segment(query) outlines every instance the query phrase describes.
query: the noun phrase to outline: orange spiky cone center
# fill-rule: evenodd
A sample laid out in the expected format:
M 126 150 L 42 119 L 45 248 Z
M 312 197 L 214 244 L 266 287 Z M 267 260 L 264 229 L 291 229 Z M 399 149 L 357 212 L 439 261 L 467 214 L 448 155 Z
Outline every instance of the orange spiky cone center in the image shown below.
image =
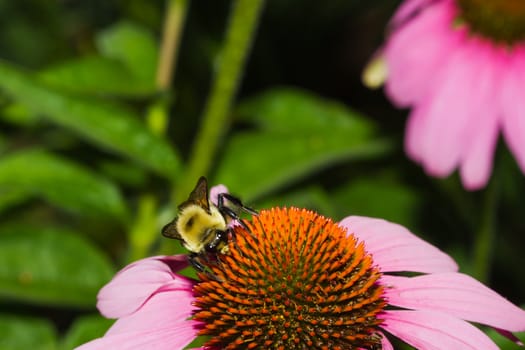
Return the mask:
M 354 236 L 330 220 L 313 212 L 294 208 L 287 209 L 275 208 L 263 211 L 246 223 L 250 232 L 239 226 L 234 231 L 235 240 L 229 246 L 229 253 L 219 256 L 219 263 L 209 264 L 210 274 L 200 273 L 201 281 L 195 286 L 197 311 L 194 318 L 204 322 L 199 334 L 210 336 L 207 347 L 225 349 L 374 349 L 380 347 L 380 337 L 377 332 L 381 320 L 378 316 L 386 305 L 383 295 L 383 287 L 377 283 L 381 274 L 373 264 L 372 258 Z

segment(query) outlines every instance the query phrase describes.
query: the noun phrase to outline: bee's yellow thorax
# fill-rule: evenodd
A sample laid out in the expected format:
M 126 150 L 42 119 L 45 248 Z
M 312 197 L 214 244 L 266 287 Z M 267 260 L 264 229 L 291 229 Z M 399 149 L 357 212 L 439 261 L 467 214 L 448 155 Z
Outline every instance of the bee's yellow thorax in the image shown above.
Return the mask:
M 200 253 L 204 248 L 204 244 L 203 240 L 206 234 L 209 230 L 226 230 L 227 226 L 226 222 L 224 218 L 215 206 L 210 205 L 210 213 L 207 213 L 205 209 L 197 205 L 189 205 L 180 211 L 176 228 L 182 239 L 184 247 L 190 251 L 196 253 Z

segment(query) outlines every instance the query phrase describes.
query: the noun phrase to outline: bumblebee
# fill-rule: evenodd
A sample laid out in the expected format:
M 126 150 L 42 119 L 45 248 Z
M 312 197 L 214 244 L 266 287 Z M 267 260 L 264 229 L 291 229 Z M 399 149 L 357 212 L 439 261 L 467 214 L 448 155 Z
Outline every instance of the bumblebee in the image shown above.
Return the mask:
M 200 177 L 194 189 L 187 200 L 179 205 L 177 217 L 162 229 L 163 236 L 179 240 L 189 252 L 189 261 L 198 271 L 205 272 L 203 261 L 217 260 L 217 254 L 225 254 L 229 251 L 228 244 L 234 239 L 233 231 L 229 225 L 232 220 L 237 220 L 239 224 L 248 229 L 240 218 L 240 211 L 257 216 L 257 211 L 245 206 L 239 199 L 227 193 L 218 193 L 217 206 L 210 202 L 208 195 L 208 186 L 206 177 Z

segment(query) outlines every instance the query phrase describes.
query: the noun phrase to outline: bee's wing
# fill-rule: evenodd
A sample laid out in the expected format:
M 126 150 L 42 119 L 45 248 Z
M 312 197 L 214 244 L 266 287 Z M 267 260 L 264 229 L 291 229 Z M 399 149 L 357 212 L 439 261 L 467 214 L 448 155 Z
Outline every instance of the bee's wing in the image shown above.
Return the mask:
M 202 208 L 210 215 L 210 210 L 208 198 L 208 192 L 207 179 L 203 176 L 199 178 L 199 179 L 194 190 L 190 194 L 188 199 L 184 202 L 180 204 L 178 208 L 180 213 L 185 207 L 191 205 L 196 205 Z M 165 225 L 162 230 L 162 235 L 169 238 L 172 238 L 184 241 L 181 235 L 177 230 L 177 225 L 178 217 L 171 222 Z
M 201 176 L 198 181 L 195 188 L 190 194 L 188 200 L 179 205 L 179 210 L 182 209 L 188 205 L 191 204 L 197 205 L 205 210 L 210 215 L 210 210 L 208 196 L 208 190 L 207 179 L 203 176 Z
M 179 232 L 177 231 L 176 226 L 177 219 L 176 219 L 165 225 L 162 229 L 162 235 L 168 238 L 179 239 L 177 240 L 182 240 L 182 238 Z

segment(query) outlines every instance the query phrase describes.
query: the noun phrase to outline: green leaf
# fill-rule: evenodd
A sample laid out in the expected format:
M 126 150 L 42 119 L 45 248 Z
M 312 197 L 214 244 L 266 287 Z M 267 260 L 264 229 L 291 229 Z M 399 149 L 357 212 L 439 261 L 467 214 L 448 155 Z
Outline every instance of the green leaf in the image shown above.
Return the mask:
M 148 82 L 153 86 L 154 82 L 158 59 L 158 45 L 153 36 L 150 32 L 134 23 L 126 21 L 122 21 L 103 32 L 97 37 L 97 46 L 104 56 L 112 58 L 121 62 L 141 81 Z
M 5 62 L 0 62 L 0 88 L 12 97 L 29 108 L 35 113 L 40 113 L 56 124 L 74 131 L 80 136 L 103 148 L 125 155 L 170 178 L 176 176 L 180 169 L 180 161 L 166 141 L 153 134 L 139 119 L 137 115 L 117 105 L 99 99 L 85 99 L 66 95 L 48 88 Z
M 0 153 L 4 153 L 8 148 L 9 146 L 9 142 L 7 137 L 5 136 L 7 135 L 0 134 Z
M 94 94 L 110 94 L 126 96 L 145 96 L 150 95 L 156 91 L 152 81 L 146 81 L 136 78 L 130 70 L 120 62 L 116 60 L 97 56 L 87 56 L 62 63 L 51 67 L 39 72 L 38 77 L 45 83 L 51 86 L 72 92 Z
M 491 328 L 486 328 L 486 332 L 490 338 L 494 341 L 501 350 L 519 350 L 524 348 L 515 343 L 502 335 L 495 330 Z M 525 342 L 525 332 L 517 332 L 513 333 L 521 342 Z
M 339 209 L 337 217 L 339 220 L 349 215 L 358 215 L 382 218 L 405 226 L 412 227 L 416 224 L 414 221 L 414 214 L 419 206 L 419 196 L 410 188 L 405 186 L 394 178 L 386 176 L 375 176 L 355 179 L 340 187 L 334 190 L 331 197 Z
M 56 334 L 52 325 L 47 320 L 4 314 L 0 314 L 0 349 L 13 350 L 25 350 L 29 349 L 42 350 L 52 350 L 56 349 Z
M 264 208 L 269 208 L 277 206 L 284 207 L 292 207 L 290 206 L 309 209 L 331 218 L 335 217 L 337 212 L 333 201 L 329 194 L 322 188 L 319 186 L 316 185 L 312 186 L 304 187 L 297 191 L 290 192 L 264 200 L 262 203 L 258 203 L 254 206 L 259 209 Z
M 87 56 L 70 60 L 46 69 L 39 73 L 39 78 L 48 85 L 71 92 L 95 94 L 112 94 L 126 96 L 147 96 L 156 92 L 155 81 L 155 76 L 158 57 L 158 51 L 156 42 L 152 34 L 144 28 L 130 22 L 121 22 L 102 32 L 97 38 L 97 45 L 102 55 Z
M 76 164 L 42 150 L 25 150 L 0 158 L 0 189 L 7 191 L 14 191 L 14 200 L 19 200 L 20 195 L 34 196 L 35 195 L 43 198 L 66 211 L 70 211 L 89 216 L 112 216 L 124 221 L 128 214 L 122 197 L 117 187 L 107 180 Z
M 144 169 L 133 164 L 128 162 L 117 162 L 112 160 L 110 161 L 104 161 L 100 162 L 97 166 L 105 175 L 114 181 L 124 185 L 139 188 L 145 186 L 148 180 L 148 174 Z
M 373 158 L 385 153 L 389 148 L 389 144 L 385 140 L 374 137 L 374 124 L 342 106 L 321 99 L 311 94 L 287 89 L 274 91 L 255 98 L 243 104 L 242 111 L 244 118 L 259 125 L 262 130 L 239 133 L 230 138 L 217 170 L 215 182 L 227 184 L 244 199 L 251 200 L 305 176 L 337 163 L 359 159 Z
M 235 186 L 236 193 L 242 194 L 242 198 L 250 200 L 290 183 L 295 180 L 339 162 L 375 157 L 386 152 L 389 145 L 382 140 L 368 140 L 357 135 L 353 137 L 351 132 L 344 132 L 339 130 L 329 133 L 319 133 L 315 135 L 291 135 L 245 134 L 234 136 L 227 145 L 224 156 L 217 171 L 217 182 Z
M 70 328 L 61 343 L 61 350 L 71 350 L 80 345 L 97 338 L 102 337 L 109 328 L 114 322 L 114 320 L 107 319 L 99 315 L 92 315 L 78 318 Z
M 323 131 L 331 131 L 337 128 L 341 128 L 347 130 L 352 129 L 354 133 L 369 133 L 374 125 L 363 116 L 338 102 L 321 98 L 314 94 L 300 89 L 283 87 L 270 90 L 247 100 L 240 104 L 237 112 L 242 119 L 255 123 L 263 130 L 270 132 L 283 132 L 300 134 Z
M 106 257 L 87 241 L 74 232 L 65 229 L 23 224 L 8 224 L 0 227 L 0 295 L 12 299 L 46 305 L 51 304 L 65 306 L 94 307 L 97 292 L 114 275 L 114 270 Z
M 40 118 L 36 115 L 28 110 L 26 106 L 21 104 L 15 103 L 11 103 L 3 109 L 0 115 L 1 118 L 13 124 L 25 127 L 30 127 L 36 125 Z
M 25 191 L 19 188 L 15 189 L 11 188 L 4 188 L 0 184 L 0 213 L 25 201 L 30 195 Z

